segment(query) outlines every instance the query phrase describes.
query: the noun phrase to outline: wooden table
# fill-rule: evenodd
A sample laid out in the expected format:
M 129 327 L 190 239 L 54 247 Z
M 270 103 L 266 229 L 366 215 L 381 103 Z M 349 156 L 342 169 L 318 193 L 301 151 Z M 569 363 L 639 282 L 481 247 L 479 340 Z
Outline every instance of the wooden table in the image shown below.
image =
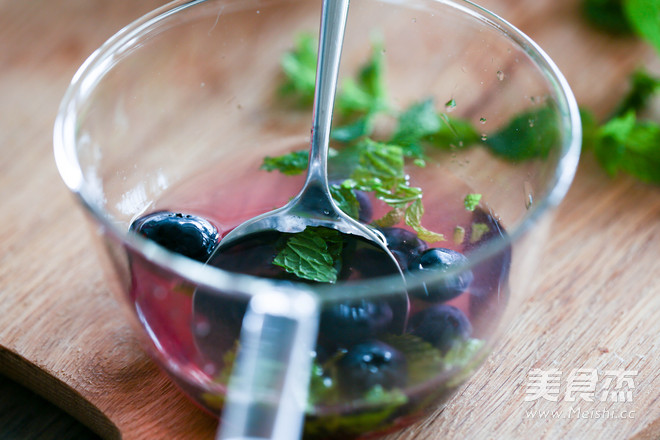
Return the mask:
M 155 0 L 0 0 L 0 200 L 4 225 L 0 231 L 0 371 L 65 409 L 105 438 L 146 439 L 211 439 L 217 423 L 188 402 L 158 370 L 138 346 L 136 339 L 104 284 L 82 215 L 58 177 L 52 156 L 51 133 L 57 106 L 73 73 L 90 52 L 124 24 L 162 3 Z M 394 439 L 485 438 L 604 439 L 660 439 L 660 188 L 639 183 L 627 177 L 607 178 L 587 153 L 580 166 L 575 183 L 559 211 L 531 290 L 503 339 L 478 373 L 442 408 L 425 421 L 388 438 Z M 592 31 L 580 21 L 577 0 L 488 0 L 482 4 L 504 16 L 540 43 L 562 69 L 582 105 L 592 108 L 600 116 L 606 115 L 625 91 L 627 75 L 642 62 L 656 59 L 647 47 L 631 39 L 615 39 Z M 576 369 L 637 371 L 632 402 L 525 401 L 532 369 L 549 370 L 554 368 L 564 373 L 560 392 L 565 395 L 567 374 Z M 3 399 L 21 400 L 21 389 L 5 385 Z M 563 411 L 563 419 L 531 415 L 534 410 Z M 597 417 L 595 411 L 606 411 L 627 418 Z M 579 406 L 586 418 L 576 418 L 575 409 Z

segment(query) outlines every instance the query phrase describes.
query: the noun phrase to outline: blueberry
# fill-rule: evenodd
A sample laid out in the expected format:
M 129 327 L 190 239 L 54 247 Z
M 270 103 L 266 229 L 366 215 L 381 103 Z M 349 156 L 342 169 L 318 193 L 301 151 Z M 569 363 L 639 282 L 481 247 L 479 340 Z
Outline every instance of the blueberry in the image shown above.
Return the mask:
M 367 224 L 371 222 L 373 218 L 373 207 L 371 201 L 366 193 L 358 190 L 354 190 L 354 193 L 359 203 L 359 209 L 358 220 L 363 223 Z
M 461 310 L 455 307 L 447 305 L 437 305 L 426 309 L 416 314 L 411 317 L 410 326 L 413 334 L 423 339 L 444 353 L 450 349 L 458 342 L 464 341 L 468 339 L 472 332 L 472 327 L 468 319 Z
M 394 227 L 382 228 L 380 230 L 386 238 L 387 246 L 403 267 L 407 266 L 410 260 L 428 248 L 427 243 L 420 239 L 418 237 L 415 233 L 405 229 Z
M 390 389 L 404 386 L 407 378 L 407 363 L 405 358 L 399 351 L 380 341 L 368 341 L 351 347 L 337 363 L 339 384 L 342 390 L 349 395 L 360 396 L 378 384 L 385 389 Z
M 447 301 L 458 296 L 467 289 L 474 278 L 473 274 L 471 270 L 466 269 L 449 276 L 436 280 L 425 282 L 419 287 L 410 289 L 409 293 L 416 298 L 426 301 L 432 302 Z M 408 269 L 411 280 L 427 274 L 447 272 L 453 270 L 454 268 L 466 265 L 468 261 L 464 255 L 454 250 L 442 248 L 432 248 L 425 251 L 421 254 L 415 257 L 409 262 Z
M 355 301 L 336 303 L 323 310 L 321 314 L 321 322 L 319 331 L 320 339 L 326 347 L 330 344 L 330 348 L 345 347 L 373 338 L 381 333 L 387 332 L 393 321 L 394 314 L 390 305 L 384 301 L 363 299 Z
M 204 263 L 212 253 L 219 240 L 219 235 L 217 230 L 209 221 L 193 215 L 163 211 L 159 211 L 142 217 L 136 220 L 131 224 L 130 229 L 147 238 L 152 240 L 171 251 L 178 253 Z

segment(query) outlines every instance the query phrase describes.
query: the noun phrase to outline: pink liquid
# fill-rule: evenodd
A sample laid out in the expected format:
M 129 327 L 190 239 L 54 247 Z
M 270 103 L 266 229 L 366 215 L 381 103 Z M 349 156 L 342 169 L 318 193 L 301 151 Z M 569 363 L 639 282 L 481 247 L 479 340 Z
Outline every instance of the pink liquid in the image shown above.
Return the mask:
M 152 350 L 161 365 L 193 400 L 209 412 L 219 415 L 242 318 L 246 304 L 245 300 L 221 298 L 213 294 L 195 293 L 194 287 L 166 273 L 162 273 L 138 256 L 133 256 L 131 298 L 141 322 L 149 334 Z M 223 234 L 247 219 L 285 204 L 301 187 L 303 178 L 259 171 L 257 163 L 225 174 L 212 169 L 172 189 L 158 201 L 154 209 L 196 214 L 209 220 Z M 457 371 L 453 369 L 428 376 L 423 381 L 413 382 L 400 391 L 405 398 L 396 404 L 372 404 L 334 397 L 317 401 L 307 418 L 305 438 L 350 438 L 379 433 L 410 423 L 420 417 L 449 395 L 458 384 L 448 382 Z M 431 245 L 468 253 L 484 242 L 469 243 L 473 222 L 488 223 L 491 231 L 483 239 L 496 238 L 504 232 L 493 218 L 481 210 L 470 212 L 464 208 L 463 199 L 471 189 L 458 180 L 445 179 L 443 185 L 433 184 L 434 175 L 440 171 L 431 166 L 416 170 L 412 184 L 424 188 L 424 203 L 426 211 L 421 223 L 427 228 L 444 234 L 447 240 Z M 460 309 L 471 322 L 473 340 L 485 340 L 496 323 L 506 300 L 510 253 L 506 253 L 483 263 L 473 269 L 474 279 L 468 290 L 446 303 Z M 428 302 L 412 298 L 410 316 L 432 306 Z M 391 209 L 382 202 L 372 199 L 375 220 Z M 465 239 L 457 244 L 451 239 L 457 225 L 465 229 Z M 397 333 L 391 328 L 385 328 L 384 333 Z M 324 353 L 326 359 L 333 354 Z M 319 357 L 324 349 L 319 347 Z

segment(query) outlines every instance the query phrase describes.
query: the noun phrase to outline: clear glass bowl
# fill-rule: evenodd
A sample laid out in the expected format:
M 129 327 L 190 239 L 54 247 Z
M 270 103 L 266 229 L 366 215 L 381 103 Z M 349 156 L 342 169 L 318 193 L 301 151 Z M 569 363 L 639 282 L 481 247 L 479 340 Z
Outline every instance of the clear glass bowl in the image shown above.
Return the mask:
M 375 119 L 374 139 L 387 140 L 396 130 L 396 118 L 412 105 L 431 99 L 441 123 L 440 134 L 423 139 L 424 164 L 408 156 L 405 168 L 411 186 L 423 188 L 424 227 L 443 234 L 447 240 L 427 245 L 455 250 L 467 255 L 467 264 L 425 275 L 405 273 L 410 306 L 401 303 L 401 279 L 390 275 L 324 285 L 258 278 L 225 271 L 176 254 L 128 230 L 133 221 L 146 213 L 163 210 L 195 214 L 211 221 L 222 233 L 253 216 L 282 205 L 299 190 L 303 178 L 259 169 L 264 157 L 308 148 L 311 111 L 283 94 L 281 60 L 305 31 L 316 36 L 321 3 L 298 0 L 212 0 L 172 2 L 122 29 L 87 60 L 75 76 L 61 104 L 54 135 L 56 161 L 62 177 L 90 217 L 110 284 L 128 312 L 153 358 L 182 390 L 209 413 L 220 414 L 248 300 L 261 292 L 279 288 L 311 292 L 321 303 L 322 313 L 304 429 L 306 438 L 346 438 L 384 432 L 413 422 L 450 395 L 474 371 L 500 336 L 502 324 L 529 288 L 552 208 L 560 202 L 571 182 L 579 158 L 580 128 L 577 106 L 568 85 L 551 60 L 534 43 L 502 19 L 467 1 L 411 0 L 360 0 L 351 4 L 339 81 L 341 90 L 371 56 L 383 56 L 388 109 Z M 347 361 L 356 345 L 383 342 L 402 358 L 403 369 L 361 381 Z M 343 182 L 357 164 L 349 158 L 331 165 L 331 179 Z M 431 294 L 463 276 L 469 277 L 469 287 L 451 297 Z M 366 193 L 374 220 L 383 217 L 392 208 Z M 467 210 L 463 201 L 468 194 L 481 194 L 477 209 Z M 352 314 L 368 313 L 367 322 L 345 321 Z M 345 124 L 346 116 L 336 112 L 335 125 Z M 333 141 L 332 148 L 346 150 L 345 143 Z M 369 258 L 355 260 L 369 269 Z M 393 226 L 411 231 L 404 221 Z M 401 250 L 400 259 L 413 258 Z

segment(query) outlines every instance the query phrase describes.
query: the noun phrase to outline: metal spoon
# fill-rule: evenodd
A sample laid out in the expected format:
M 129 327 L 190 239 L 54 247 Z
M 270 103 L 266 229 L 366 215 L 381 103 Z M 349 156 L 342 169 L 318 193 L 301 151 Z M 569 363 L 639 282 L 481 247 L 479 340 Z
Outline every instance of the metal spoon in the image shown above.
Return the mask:
M 401 272 L 392 254 L 387 247 L 383 236 L 342 212 L 335 204 L 330 193 L 327 174 L 327 156 L 334 101 L 349 0 L 325 0 L 323 4 L 314 103 L 312 132 L 308 167 L 306 180 L 299 194 L 284 206 L 246 221 L 228 233 L 221 241 L 215 253 L 221 252 L 235 242 L 251 234 L 271 230 L 287 233 L 301 232 L 308 227 L 324 227 L 334 229 L 344 233 L 362 237 L 378 245 L 391 257 L 393 265 Z
M 221 424 L 216 438 L 220 440 L 253 440 L 257 439 L 290 440 L 300 437 L 305 413 L 311 366 L 311 353 L 314 348 L 320 317 L 320 303 L 314 292 L 305 290 L 279 291 L 265 287 L 250 300 L 241 330 L 240 340 L 241 350 L 232 371 Z M 241 224 L 223 238 L 211 258 L 252 234 L 275 230 L 284 233 L 302 232 L 306 227 L 325 227 L 364 238 L 381 248 L 390 259 L 394 268 L 403 276 L 398 264 L 386 245 L 385 239 L 367 226 L 361 224 L 342 212 L 333 201 L 329 189 L 327 174 L 327 156 L 332 114 L 349 0 L 323 0 L 309 162 L 306 180 L 299 194 L 283 207 L 256 217 Z M 194 312 L 211 309 L 218 300 L 213 294 L 198 290 L 193 301 Z M 401 300 L 404 318 L 410 305 L 406 294 L 403 290 Z M 213 351 L 213 347 L 203 350 L 203 344 L 198 344 L 201 351 Z

